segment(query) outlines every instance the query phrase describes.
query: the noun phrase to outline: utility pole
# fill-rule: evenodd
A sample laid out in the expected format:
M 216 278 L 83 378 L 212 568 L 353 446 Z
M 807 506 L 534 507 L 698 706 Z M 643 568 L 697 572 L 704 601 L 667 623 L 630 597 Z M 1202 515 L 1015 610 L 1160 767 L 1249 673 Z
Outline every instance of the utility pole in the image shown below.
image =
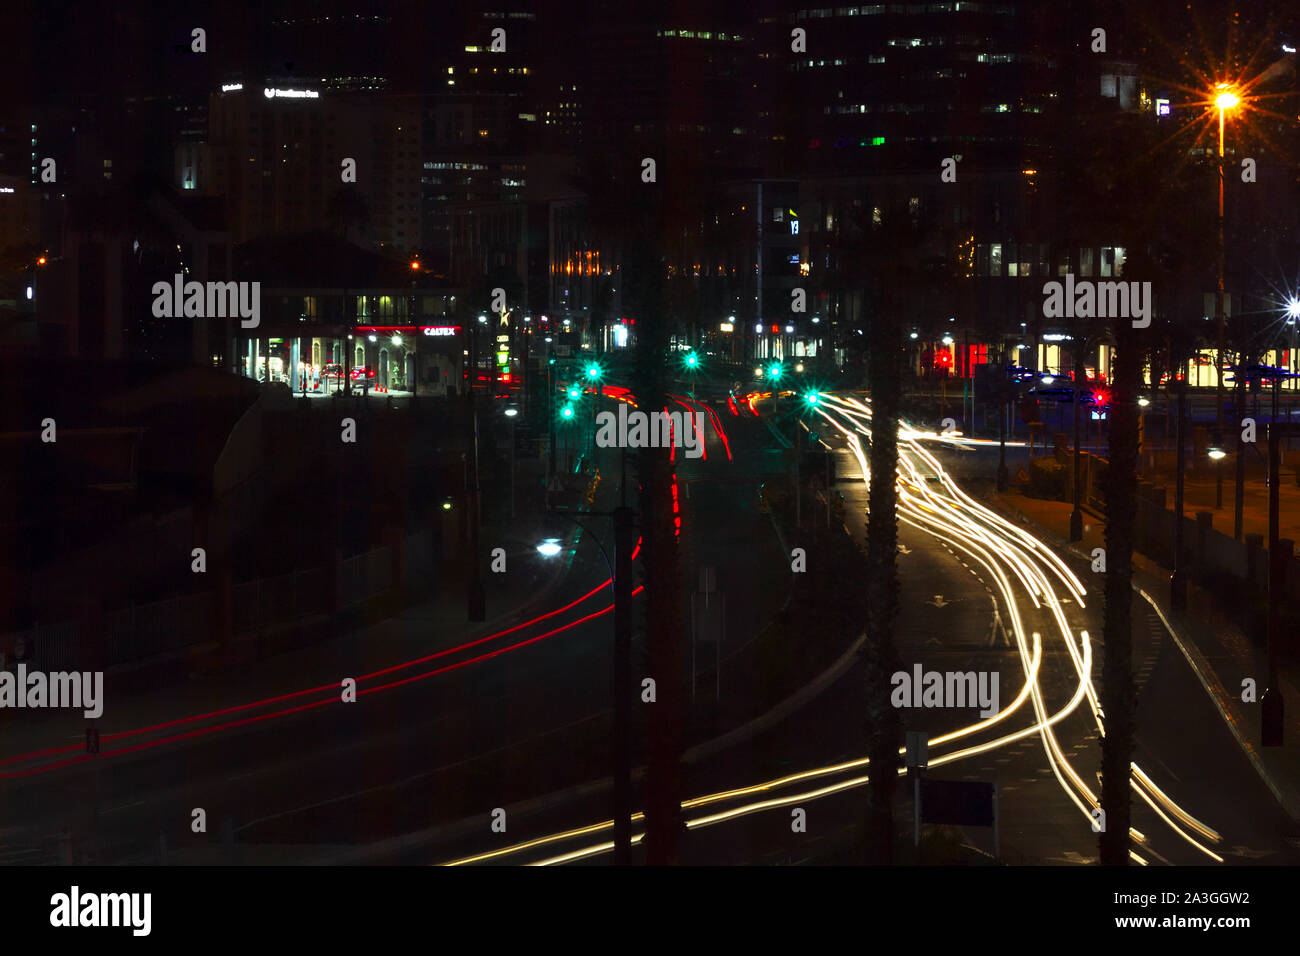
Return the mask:
M 1081 403 L 1080 405 L 1081 378 L 1086 379 L 1085 356 L 1086 340 L 1082 340 L 1078 343 L 1075 355 L 1075 368 L 1073 378 L 1074 445 L 1072 495 L 1073 507 L 1070 519 L 1069 541 L 1082 541 L 1081 480 L 1080 417 Z
M 1177 380 L 1176 385 L 1177 396 L 1176 453 L 1175 532 L 1173 564 L 1174 568 L 1170 583 L 1171 591 L 1171 603 L 1175 610 L 1184 610 L 1187 604 L 1187 573 L 1184 565 L 1183 554 L 1184 526 L 1184 485 L 1185 463 L 1184 432 L 1186 382 Z
M 1267 619 L 1268 685 L 1261 699 L 1262 746 L 1283 746 L 1284 704 L 1278 681 L 1278 659 L 1281 652 L 1279 606 L 1284 578 L 1284 563 L 1291 555 L 1282 555 L 1279 543 L 1279 506 L 1280 444 L 1281 433 L 1279 425 L 1274 420 L 1269 427 L 1269 573 Z
M 1234 509 L 1234 539 L 1241 542 L 1243 535 L 1244 490 L 1245 476 L 1245 445 L 1241 424 L 1244 407 L 1244 377 L 1248 374 L 1246 367 L 1249 357 L 1243 351 L 1237 354 L 1237 368 L 1234 378 L 1234 428 L 1237 432 L 1237 442 L 1235 466 Z
M 547 487 L 549 488 L 554 477 L 555 470 L 554 466 L 556 453 L 556 446 L 554 420 L 554 389 L 552 381 L 552 374 L 556 360 L 553 349 L 548 353 L 547 378 L 547 414 L 549 455 L 547 469 Z
M 1223 433 L 1223 374 L 1225 339 L 1224 291 L 1225 281 L 1224 194 L 1225 173 L 1224 160 L 1224 110 L 1219 108 L 1218 164 L 1218 217 L 1216 315 L 1217 337 L 1216 372 L 1216 420 L 1220 440 Z M 1223 507 L 1223 477 L 1222 458 L 1216 461 L 1216 510 Z
M 613 513 L 615 545 L 614 600 L 615 606 L 614 677 L 615 755 L 614 798 L 614 825 L 615 865 L 626 866 L 631 864 L 631 822 L 632 808 L 631 785 L 631 713 L 633 689 L 631 671 L 631 556 L 636 543 L 632 509 L 621 505 Z
M 482 622 L 486 619 L 485 593 L 480 574 L 480 546 L 479 542 L 480 520 L 478 442 L 478 419 L 474 392 L 471 387 L 467 401 L 470 449 L 467 458 L 468 474 L 467 489 L 468 505 L 466 519 L 468 523 L 469 542 L 470 575 L 467 585 L 467 609 L 469 622 Z
M 794 448 L 795 492 L 796 502 L 796 527 L 801 527 L 801 500 L 800 477 L 800 437 L 801 429 L 797 420 Z

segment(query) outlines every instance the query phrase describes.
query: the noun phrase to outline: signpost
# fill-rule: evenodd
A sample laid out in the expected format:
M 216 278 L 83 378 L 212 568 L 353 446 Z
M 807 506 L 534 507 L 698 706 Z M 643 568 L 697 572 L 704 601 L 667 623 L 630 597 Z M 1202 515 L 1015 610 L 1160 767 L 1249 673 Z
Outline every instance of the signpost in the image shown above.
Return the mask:
M 701 642 L 712 642 L 715 646 L 715 702 L 720 700 L 720 655 L 721 643 L 725 636 L 725 596 L 716 590 L 716 573 L 713 567 L 700 568 L 700 590 L 691 596 L 692 646 L 692 702 L 695 702 L 696 654 L 696 645 Z

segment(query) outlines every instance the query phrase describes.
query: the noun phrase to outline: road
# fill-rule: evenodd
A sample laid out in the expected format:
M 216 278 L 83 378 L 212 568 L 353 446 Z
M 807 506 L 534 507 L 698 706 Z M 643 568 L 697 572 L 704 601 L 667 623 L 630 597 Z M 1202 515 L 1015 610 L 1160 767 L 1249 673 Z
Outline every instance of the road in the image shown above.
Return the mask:
M 461 650 L 461 634 L 430 636 L 427 653 L 443 656 L 387 674 L 358 675 L 357 703 L 340 701 L 337 670 L 310 694 L 114 740 L 108 727 L 102 756 L 4 781 L 0 861 L 36 863 L 56 856 L 58 834 L 69 828 L 80 858 L 100 862 L 439 862 L 494 852 L 499 863 L 583 859 L 601 863 L 607 789 L 610 654 L 607 573 L 596 546 L 580 542 L 547 617 Z M 904 661 L 943 671 L 997 671 L 1002 710 L 989 721 L 969 710 L 905 709 L 904 724 L 931 734 L 932 775 L 997 781 L 1001 800 L 1000 854 L 1009 862 L 1085 863 L 1096 857 L 1089 813 L 1096 802 L 1100 719 L 1091 675 L 1100 673 L 1098 582 L 969 497 L 952 477 L 988 474 L 987 451 L 902 428 L 900 571 L 903 605 L 897 636 Z M 684 772 L 691 829 L 682 842 L 685 862 L 796 862 L 846 859 L 855 837 L 865 775 L 859 665 L 851 653 L 808 697 L 774 723 L 755 726 L 743 667 L 722 672 L 728 712 L 697 719 L 698 740 L 750 725 L 728 748 L 697 752 Z M 1143 863 L 1297 862 L 1285 821 L 1154 619 L 1138 612 L 1135 623 L 1141 711 L 1134 783 L 1136 857 Z M 757 418 L 727 419 L 727 442 L 711 431 L 705 460 L 678 459 L 688 566 L 717 568 L 720 589 L 734 596 L 728 631 L 742 644 L 778 607 L 789 560 L 764 533 L 751 490 L 785 472 L 779 441 Z M 847 395 L 825 397 L 819 430 L 835 438 L 850 533 L 863 540 L 866 500 L 860 442 L 870 430 L 869 406 Z M 533 560 L 542 527 L 524 521 L 505 546 L 511 562 Z M 80 758 L 49 755 L 0 766 L 10 773 Z M 963 838 L 977 853 L 993 853 L 989 833 L 969 830 Z M 596 828 L 511 852 L 499 851 L 585 825 Z M 791 831 L 790 811 L 806 810 L 807 832 Z M 507 810 L 504 834 L 491 828 L 496 808 Z M 410 620 L 375 627 L 375 641 Z M 192 832 L 198 809 L 206 815 L 206 832 Z M 611 480 L 603 493 L 611 503 L 618 490 Z

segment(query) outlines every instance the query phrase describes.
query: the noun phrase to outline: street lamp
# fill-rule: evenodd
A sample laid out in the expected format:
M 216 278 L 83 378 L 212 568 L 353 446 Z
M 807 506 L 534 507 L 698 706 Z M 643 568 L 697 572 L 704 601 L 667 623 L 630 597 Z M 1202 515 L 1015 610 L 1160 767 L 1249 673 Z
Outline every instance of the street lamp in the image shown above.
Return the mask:
M 1216 380 L 1216 419 L 1219 432 L 1223 430 L 1223 357 L 1225 346 L 1225 320 L 1223 307 L 1225 262 L 1224 217 L 1224 187 L 1225 179 L 1224 154 L 1225 117 L 1227 112 L 1239 106 L 1240 100 L 1227 83 L 1220 83 L 1215 87 L 1218 91 L 1213 102 L 1218 111 L 1219 128 L 1218 139 L 1218 238 L 1217 261 L 1216 319 L 1217 333 Z M 1223 489 L 1222 464 L 1216 466 L 1216 509 L 1222 507 Z M 1221 461 L 1224 456 L 1220 455 L 1215 461 Z
M 1300 298 L 1293 296 L 1288 299 L 1286 307 L 1287 323 L 1290 327 L 1289 372 L 1300 372 L 1300 361 L 1296 357 L 1297 343 L 1297 332 L 1300 322 Z M 1291 404 L 1287 404 L 1288 422 L 1290 422 Z
M 504 414 L 510 421 L 510 515 L 513 520 L 515 516 L 515 419 L 518 414 L 518 409 L 510 407 L 504 410 Z

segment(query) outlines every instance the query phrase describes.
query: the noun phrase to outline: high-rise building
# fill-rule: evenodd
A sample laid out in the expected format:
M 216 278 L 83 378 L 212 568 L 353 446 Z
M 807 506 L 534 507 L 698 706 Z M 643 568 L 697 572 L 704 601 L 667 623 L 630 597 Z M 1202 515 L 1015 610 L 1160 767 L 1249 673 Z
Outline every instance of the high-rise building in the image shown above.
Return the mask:
M 212 95 L 209 134 L 204 146 L 183 145 L 178 155 L 178 186 L 224 197 L 232 235 L 238 243 L 267 233 L 332 231 L 349 239 L 404 253 L 420 249 L 419 184 L 420 113 L 413 100 L 331 93 L 274 76 L 258 84 L 228 83 Z M 210 170 L 208 181 L 202 181 L 201 170 Z

